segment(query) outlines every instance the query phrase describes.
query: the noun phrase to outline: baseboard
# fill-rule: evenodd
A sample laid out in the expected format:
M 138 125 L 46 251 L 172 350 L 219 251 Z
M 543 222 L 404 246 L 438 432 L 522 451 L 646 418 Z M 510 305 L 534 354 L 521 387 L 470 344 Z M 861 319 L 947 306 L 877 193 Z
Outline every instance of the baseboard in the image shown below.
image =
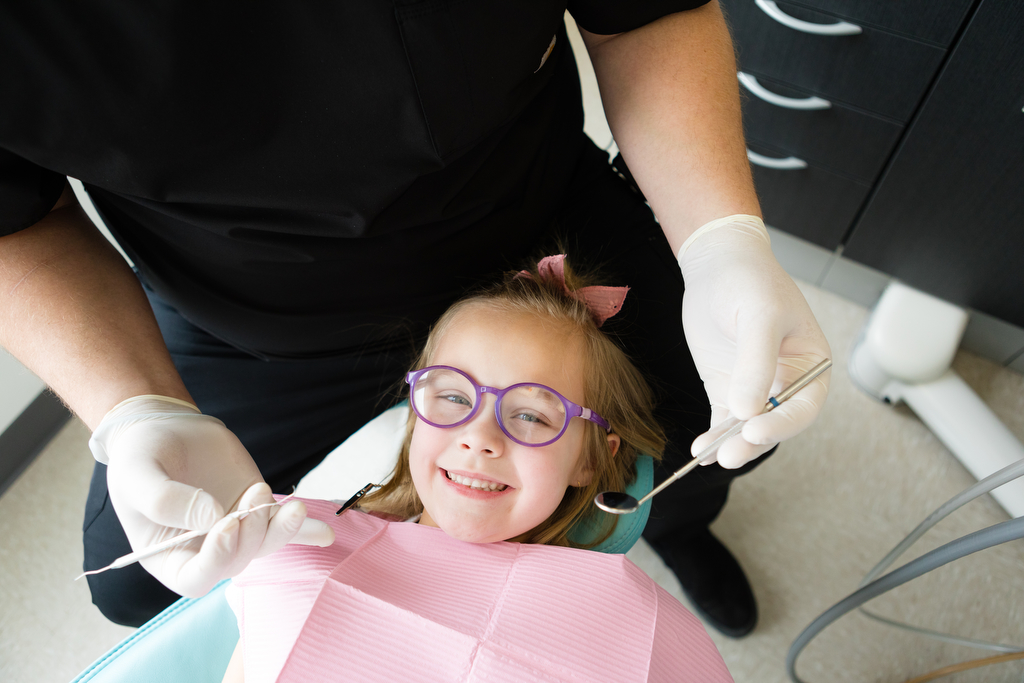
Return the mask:
M 53 393 L 47 390 L 42 392 L 9 426 L 0 436 L 0 496 L 4 493 L 7 489 L 28 466 L 71 417 L 71 413 Z

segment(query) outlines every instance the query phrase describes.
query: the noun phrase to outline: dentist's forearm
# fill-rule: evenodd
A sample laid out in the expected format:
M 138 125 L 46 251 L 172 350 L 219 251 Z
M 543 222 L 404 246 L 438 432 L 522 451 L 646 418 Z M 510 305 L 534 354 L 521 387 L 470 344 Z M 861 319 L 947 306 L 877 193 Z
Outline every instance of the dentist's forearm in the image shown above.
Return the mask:
M 91 223 L 75 199 L 69 186 L 47 217 L 27 229 L 0 238 L 0 344 L 36 374 L 93 430 L 109 409 L 125 399 L 142 394 L 159 394 L 192 401 L 172 362 L 142 288 L 127 264 Z
M 625 161 L 662 225 L 674 253 L 694 230 L 712 220 L 734 214 L 761 215 L 744 145 L 734 53 L 731 40 L 717 1 L 698 9 L 672 14 L 635 30 L 614 36 L 599 36 L 580 29 L 594 65 L 609 125 Z

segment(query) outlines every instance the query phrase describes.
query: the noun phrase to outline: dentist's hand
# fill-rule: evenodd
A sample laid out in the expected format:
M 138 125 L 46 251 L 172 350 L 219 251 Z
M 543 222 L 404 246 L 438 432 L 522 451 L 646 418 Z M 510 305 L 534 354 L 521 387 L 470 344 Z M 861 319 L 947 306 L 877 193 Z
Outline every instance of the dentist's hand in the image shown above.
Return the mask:
M 832 357 L 830 349 L 802 293 L 773 256 L 763 222 L 755 216 L 732 216 L 704 225 L 681 248 L 677 258 L 685 281 L 682 316 L 687 342 L 712 405 L 712 427 L 731 415 L 748 420 L 740 436 L 727 441 L 718 451 L 717 460 L 725 468 L 738 468 L 768 451 L 775 444 L 798 434 L 812 423 L 820 411 L 827 395 L 830 372 L 826 372 L 778 408 L 758 417 L 768 399 L 824 359 Z M 694 440 L 691 450 L 694 455 L 712 440 L 706 433 Z
M 305 518 L 305 506 L 298 501 L 253 512 L 241 520 L 224 519 L 225 513 L 275 501 L 247 450 L 220 420 L 201 414 L 197 408 L 183 401 L 157 396 L 137 396 L 118 405 L 104 417 L 88 443 L 97 460 L 108 465 L 107 480 L 111 500 L 134 551 L 190 530 L 212 530 L 208 535 L 141 561 L 142 566 L 171 590 L 188 597 L 202 596 L 221 580 L 239 573 L 253 558 L 273 552 L 290 542 L 324 546 L 334 542 L 333 530 L 323 522 Z

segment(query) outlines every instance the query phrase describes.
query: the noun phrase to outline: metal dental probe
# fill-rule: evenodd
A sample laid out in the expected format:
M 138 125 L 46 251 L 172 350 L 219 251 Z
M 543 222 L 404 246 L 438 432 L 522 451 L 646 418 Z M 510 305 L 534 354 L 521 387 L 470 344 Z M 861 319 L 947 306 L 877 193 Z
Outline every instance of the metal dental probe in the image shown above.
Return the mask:
M 721 445 L 741 431 L 746 423 L 733 417 L 716 426 L 713 431 L 722 432 L 717 438 L 690 461 L 648 494 L 642 497 L 639 501 L 629 494 L 622 492 L 607 491 L 597 495 L 594 500 L 595 504 L 604 511 L 614 514 L 627 514 L 635 512 L 644 503 L 715 454 Z M 769 399 L 761 414 L 769 412 L 787 400 L 832 366 L 832 359 L 826 359 L 817 365 L 776 396 Z
M 194 530 L 173 537 L 149 546 L 139 551 L 130 553 L 117 559 L 109 565 L 99 569 L 87 571 L 75 578 L 75 582 L 84 577 L 98 574 L 113 569 L 118 569 L 135 563 L 197 538 L 207 535 L 212 530 Z M 225 515 L 225 518 L 243 519 L 250 513 L 262 509 L 282 505 L 289 501 L 295 494 L 293 493 L 287 497 L 273 503 L 262 504 L 248 509 L 236 511 Z

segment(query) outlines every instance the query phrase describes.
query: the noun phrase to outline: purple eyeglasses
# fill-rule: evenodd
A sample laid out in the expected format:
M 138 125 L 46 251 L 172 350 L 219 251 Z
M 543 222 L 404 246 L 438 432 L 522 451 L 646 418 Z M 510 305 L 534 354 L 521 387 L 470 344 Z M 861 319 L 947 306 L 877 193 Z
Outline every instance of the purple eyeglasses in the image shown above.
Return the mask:
M 479 385 L 466 373 L 454 367 L 438 365 L 409 372 L 405 380 L 411 387 L 410 402 L 417 416 L 432 427 L 445 428 L 461 425 L 474 417 L 481 403 L 482 393 L 495 394 L 495 417 L 503 433 L 516 443 L 531 447 L 545 446 L 557 441 L 565 432 L 572 417 L 579 417 L 593 422 L 610 432 L 609 423 L 593 411 L 570 401 L 549 386 L 533 383 L 519 383 L 503 389 Z

